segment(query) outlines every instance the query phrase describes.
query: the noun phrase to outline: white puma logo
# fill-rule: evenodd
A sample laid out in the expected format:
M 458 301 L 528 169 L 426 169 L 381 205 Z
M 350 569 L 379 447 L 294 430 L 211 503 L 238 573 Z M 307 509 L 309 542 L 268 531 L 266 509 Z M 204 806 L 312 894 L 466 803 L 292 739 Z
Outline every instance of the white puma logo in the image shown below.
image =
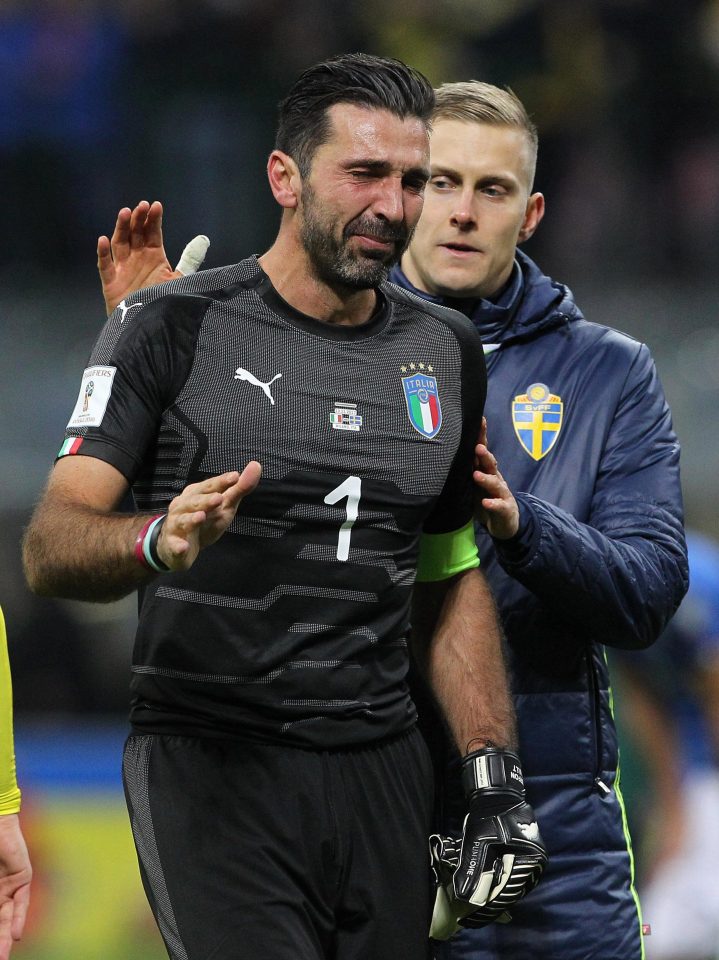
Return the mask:
M 140 308 L 145 304 L 141 303 L 136 303 L 126 306 L 124 298 L 118 305 L 118 307 L 121 311 L 121 316 L 120 320 L 121 324 L 125 322 L 128 312 L 135 307 Z
M 238 367 L 235 374 L 235 379 L 245 380 L 258 387 L 263 391 L 270 401 L 273 406 L 275 401 L 270 391 L 269 387 L 277 379 L 282 377 L 281 373 L 276 374 L 271 380 L 266 383 L 259 381 L 253 374 L 241 367 Z
M 525 838 L 529 840 L 538 840 L 539 836 L 539 831 L 537 822 L 535 821 L 527 823 L 523 823 L 518 821 L 517 826 Z

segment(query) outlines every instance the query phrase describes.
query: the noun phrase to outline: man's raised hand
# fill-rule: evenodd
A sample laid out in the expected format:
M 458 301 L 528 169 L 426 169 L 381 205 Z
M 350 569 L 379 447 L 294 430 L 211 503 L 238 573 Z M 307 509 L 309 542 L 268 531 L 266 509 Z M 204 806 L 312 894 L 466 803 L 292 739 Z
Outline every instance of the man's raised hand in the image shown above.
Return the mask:
M 97 247 L 98 266 L 106 308 L 108 316 L 129 294 L 145 287 L 161 283 L 189 273 L 195 272 L 203 262 L 209 243 L 208 237 L 198 235 L 187 245 L 175 270 L 171 267 L 163 245 L 162 223 L 163 209 L 159 200 L 152 203 L 141 201 L 131 210 L 128 206 L 119 211 L 112 237 L 100 236 Z

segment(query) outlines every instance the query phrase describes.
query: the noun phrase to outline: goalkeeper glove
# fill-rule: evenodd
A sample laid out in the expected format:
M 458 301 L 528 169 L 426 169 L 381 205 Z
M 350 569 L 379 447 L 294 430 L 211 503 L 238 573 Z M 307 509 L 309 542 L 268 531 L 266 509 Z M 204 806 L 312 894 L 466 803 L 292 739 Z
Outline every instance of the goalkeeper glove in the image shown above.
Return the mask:
M 437 930 L 440 930 L 440 917 L 447 917 L 447 910 L 455 912 L 457 926 L 481 926 L 499 919 L 509 920 L 507 910 L 538 884 L 548 858 L 532 808 L 526 801 L 520 761 L 515 753 L 489 746 L 467 755 L 462 762 L 462 781 L 469 808 L 464 824 L 457 865 L 452 875 L 451 894 L 446 883 L 438 882 L 435 910 L 438 914 Z M 439 838 L 441 844 L 433 860 L 451 864 L 456 848 L 449 839 Z M 443 923 L 441 929 L 447 931 L 451 924 Z
M 509 913 L 500 908 L 478 908 L 473 904 L 460 901 L 455 896 L 453 884 L 453 876 L 458 865 L 461 846 L 461 841 L 434 834 L 429 839 L 431 863 L 436 885 L 436 894 L 429 936 L 436 940 L 446 940 L 450 938 L 463 927 L 480 927 L 496 921 L 504 924 L 512 919 Z

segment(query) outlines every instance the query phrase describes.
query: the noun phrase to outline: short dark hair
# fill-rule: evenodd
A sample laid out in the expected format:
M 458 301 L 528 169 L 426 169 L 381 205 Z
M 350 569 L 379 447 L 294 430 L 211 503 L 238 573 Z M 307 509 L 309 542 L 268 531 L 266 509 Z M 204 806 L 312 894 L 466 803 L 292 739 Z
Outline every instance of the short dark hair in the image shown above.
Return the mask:
M 327 112 L 335 103 L 351 103 L 371 108 L 385 109 L 401 118 L 418 117 L 428 128 L 435 102 L 434 92 L 430 83 L 420 72 L 398 60 L 359 53 L 338 55 L 308 68 L 301 74 L 279 106 L 279 117 L 275 146 L 295 160 L 303 177 L 308 175 L 315 150 L 329 138 L 330 128 Z

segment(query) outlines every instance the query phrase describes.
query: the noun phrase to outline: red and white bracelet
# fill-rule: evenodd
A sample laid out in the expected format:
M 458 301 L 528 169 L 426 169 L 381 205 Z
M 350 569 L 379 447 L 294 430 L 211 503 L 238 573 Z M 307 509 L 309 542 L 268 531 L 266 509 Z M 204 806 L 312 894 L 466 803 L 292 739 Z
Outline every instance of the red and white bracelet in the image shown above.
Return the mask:
M 135 542 L 134 553 L 136 560 L 144 567 L 158 573 L 166 573 L 171 569 L 161 560 L 157 551 L 157 542 L 167 514 L 160 514 L 149 518 L 140 531 Z

